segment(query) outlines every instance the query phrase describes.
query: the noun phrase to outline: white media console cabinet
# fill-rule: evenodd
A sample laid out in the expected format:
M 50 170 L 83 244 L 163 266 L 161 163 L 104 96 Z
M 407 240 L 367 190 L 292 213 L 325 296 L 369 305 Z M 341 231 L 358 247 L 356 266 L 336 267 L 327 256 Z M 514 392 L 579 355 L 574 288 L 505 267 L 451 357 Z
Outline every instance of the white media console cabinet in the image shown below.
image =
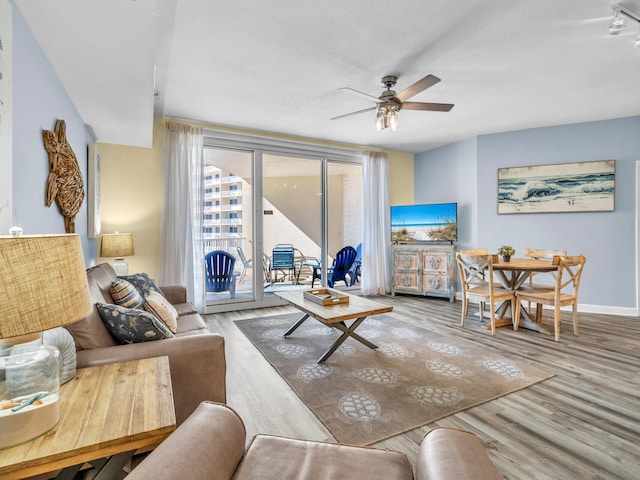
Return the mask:
M 398 244 L 393 246 L 393 272 L 392 295 L 398 293 L 428 296 L 445 297 L 451 302 L 455 302 L 456 282 L 455 253 L 455 245 L 431 244 Z

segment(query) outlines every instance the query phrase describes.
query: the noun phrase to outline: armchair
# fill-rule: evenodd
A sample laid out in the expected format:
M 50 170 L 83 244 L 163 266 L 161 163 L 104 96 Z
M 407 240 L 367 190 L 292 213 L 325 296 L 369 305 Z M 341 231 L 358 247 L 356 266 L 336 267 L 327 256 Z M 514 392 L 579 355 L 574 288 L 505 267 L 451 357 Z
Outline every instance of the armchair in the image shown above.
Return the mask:
M 219 292 L 230 291 L 230 298 L 235 298 L 236 277 L 234 273 L 235 257 L 229 253 L 221 250 L 216 250 L 205 254 L 206 274 L 206 292 Z
M 356 255 L 355 259 L 348 272 L 350 283 L 349 281 L 349 285 L 352 286 L 356 284 L 360 280 L 361 272 L 362 248 L 362 243 L 359 243 L 356 249 Z
M 501 478 L 477 436 L 470 432 L 449 428 L 435 428 L 424 437 L 418 454 L 415 477 L 409 460 L 405 454 L 396 451 L 288 438 L 262 434 L 256 435 L 246 448 L 246 430 L 242 420 L 233 409 L 225 405 L 203 401 L 188 420 L 175 431 L 127 476 L 127 480 L 168 480 L 188 478 L 192 480 L 238 480 L 242 479 L 287 480 L 319 479 L 382 480 L 437 480 L 441 479 L 474 480 L 495 480 Z
M 345 246 L 337 253 L 329 270 L 328 274 L 327 283 L 330 288 L 333 288 L 336 282 L 340 280 L 344 281 L 345 286 L 349 286 L 347 279 L 347 275 L 357 255 L 356 249 L 350 246 Z M 311 286 L 313 287 L 316 279 L 321 279 L 321 268 L 319 264 L 317 267 L 314 267 Z

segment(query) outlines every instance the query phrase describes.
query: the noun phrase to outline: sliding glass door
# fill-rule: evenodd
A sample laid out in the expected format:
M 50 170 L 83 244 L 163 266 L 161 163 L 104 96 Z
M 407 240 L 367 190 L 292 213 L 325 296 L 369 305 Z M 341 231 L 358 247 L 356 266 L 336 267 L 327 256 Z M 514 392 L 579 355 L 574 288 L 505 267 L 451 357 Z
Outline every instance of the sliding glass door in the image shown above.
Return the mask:
M 330 267 L 338 251 L 346 247 L 353 247 L 358 254 L 358 247 L 362 241 L 363 230 L 362 225 L 362 165 L 350 163 L 329 161 L 327 165 L 327 179 L 326 190 L 328 199 L 327 246 L 329 257 L 328 267 Z M 334 287 L 339 289 L 359 286 L 358 271 L 359 257 L 354 262 L 346 267 L 348 273 L 344 276 L 338 271 L 332 276 L 336 279 L 340 278 L 334 283 Z
M 254 300 L 254 264 L 252 256 L 253 231 L 252 152 L 240 151 L 217 148 L 205 148 L 203 158 L 204 162 L 203 181 L 203 235 L 205 259 L 209 253 L 222 251 L 233 256 L 233 269 L 229 271 L 229 279 L 224 279 L 225 261 L 213 259 L 205 262 L 206 275 L 210 279 L 206 286 L 206 301 L 208 305 L 220 303 Z M 217 278 L 216 282 L 212 282 L 210 278 Z M 257 274 L 261 275 L 259 267 Z
M 330 154 L 320 151 L 304 151 L 285 142 L 275 148 L 246 141 L 211 140 L 205 137 L 204 168 L 204 252 L 223 251 L 233 257 L 235 262 L 230 284 L 218 289 L 207 284 L 206 312 L 260 307 L 279 304 L 281 300 L 273 294 L 280 290 L 305 289 L 326 285 L 326 271 L 331 265 L 336 252 L 347 244 L 357 248 L 362 236 L 362 183 L 360 155 Z M 352 281 L 338 283 L 337 288 L 347 288 Z
M 308 288 L 313 278 L 314 266 L 320 259 L 322 252 L 322 160 L 295 156 L 263 154 L 263 223 L 262 233 L 264 250 L 263 254 L 265 269 L 265 294 L 271 294 L 275 291 Z

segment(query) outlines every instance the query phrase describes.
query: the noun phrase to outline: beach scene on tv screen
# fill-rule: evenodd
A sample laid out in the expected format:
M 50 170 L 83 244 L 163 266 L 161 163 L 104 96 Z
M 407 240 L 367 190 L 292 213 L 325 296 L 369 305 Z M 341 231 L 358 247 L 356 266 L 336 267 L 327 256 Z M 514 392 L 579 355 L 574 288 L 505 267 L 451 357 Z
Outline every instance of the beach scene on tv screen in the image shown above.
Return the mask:
M 391 221 L 392 241 L 400 243 L 437 241 L 457 241 L 457 204 L 432 204 L 430 205 L 418 205 L 394 206 L 391 210 Z

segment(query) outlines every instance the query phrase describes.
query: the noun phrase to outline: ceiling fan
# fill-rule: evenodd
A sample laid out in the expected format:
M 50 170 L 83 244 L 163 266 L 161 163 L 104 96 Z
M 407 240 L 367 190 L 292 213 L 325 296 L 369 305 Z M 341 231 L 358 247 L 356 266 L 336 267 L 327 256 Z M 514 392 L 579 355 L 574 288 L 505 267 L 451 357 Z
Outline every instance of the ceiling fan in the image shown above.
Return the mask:
M 379 131 L 389 127 L 395 131 L 398 127 L 398 113 L 401 109 L 431 111 L 448 112 L 453 108 L 454 104 L 416 102 L 408 102 L 407 100 L 430 87 L 441 81 L 441 79 L 435 76 L 430 74 L 421 79 L 398 93 L 391 89 L 396 85 L 398 77 L 392 75 L 384 76 L 381 81 L 383 87 L 387 89 L 380 97 L 375 97 L 348 87 L 344 87 L 339 89 L 350 91 L 362 96 L 378 105 L 361 110 L 341 115 L 331 118 L 333 120 L 377 109 L 376 122 L 376 127 Z

